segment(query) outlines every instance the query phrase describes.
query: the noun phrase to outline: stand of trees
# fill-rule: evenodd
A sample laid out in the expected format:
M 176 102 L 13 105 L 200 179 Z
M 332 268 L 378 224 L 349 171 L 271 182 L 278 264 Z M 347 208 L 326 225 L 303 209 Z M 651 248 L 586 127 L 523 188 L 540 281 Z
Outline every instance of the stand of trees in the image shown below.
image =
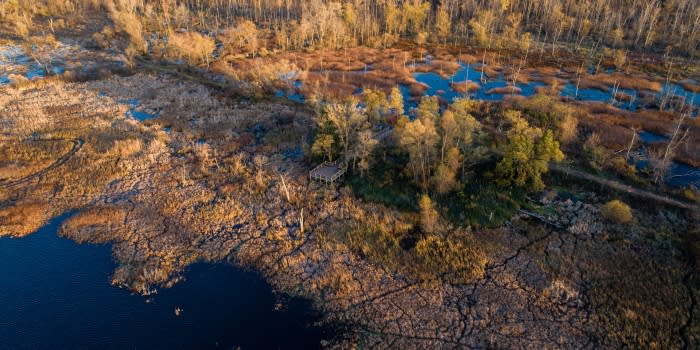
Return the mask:
M 282 49 L 298 49 L 310 47 L 338 48 L 356 45 L 389 46 L 401 38 L 413 39 L 420 43 L 429 40 L 445 44 L 474 44 L 491 47 L 521 47 L 520 43 L 534 40 L 545 43 L 568 43 L 577 47 L 583 44 L 594 46 L 601 44 L 616 48 L 650 49 L 696 56 L 700 50 L 700 8 L 695 0 L 555 0 L 542 1 L 522 0 L 449 0 L 435 1 L 413 0 L 360 0 L 338 1 L 316 0 L 11 0 L 0 3 L 0 18 L 20 36 L 27 36 L 34 16 L 59 17 L 78 13 L 83 9 L 116 9 L 139 16 L 147 28 L 164 33 L 179 29 L 226 33 L 232 45 L 254 51 L 258 48 L 258 35 Z M 264 36 L 256 32 L 265 29 Z
M 393 88 L 389 98 L 377 91 L 367 90 L 362 94 L 362 102 L 353 97 L 342 101 L 317 101 L 317 132 L 311 150 L 318 160 L 331 160 L 340 159 L 348 163 L 358 176 L 364 177 L 374 166 L 386 169 L 386 162 L 390 162 L 393 168 L 406 175 L 404 180 L 393 178 L 387 181 L 396 182 L 407 181 L 421 193 L 444 197 L 460 192 L 469 182 L 475 166 L 486 163 L 487 173 L 479 177 L 482 181 L 504 189 L 519 188 L 538 191 L 545 188 L 541 176 L 547 172 L 549 162 L 562 160 L 564 156 L 560 148 L 560 139 L 555 130 L 566 122 L 539 123 L 536 115 L 530 112 L 527 119 L 520 110 L 506 110 L 493 116 L 484 116 L 478 109 L 479 102 L 467 99 L 457 99 L 448 106 L 442 108 L 437 97 L 423 97 L 418 107 L 413 110 L 411 117 L 403 115 L 403 102 L 397 88 Z M 391 138 L 379 138 L 388 128 L 392 128 Z M 493 128 L 494 122 L 508 129 L 504 133 Z M 387 160 L 387 153 L 398 155 L 398 160 Z M 483 125 L 480 119 L 488 118 L 488 125 Z M 481 114 L 480 118 L 474 117 L 475 113 Z M 528 118 L 536 124 L 530 125 Z

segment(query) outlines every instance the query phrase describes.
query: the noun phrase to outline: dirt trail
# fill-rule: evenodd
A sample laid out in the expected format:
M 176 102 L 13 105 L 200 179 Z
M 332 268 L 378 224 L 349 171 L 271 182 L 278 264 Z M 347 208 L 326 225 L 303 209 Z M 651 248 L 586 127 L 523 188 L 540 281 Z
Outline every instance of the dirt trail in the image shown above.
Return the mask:
M 50 165 L 34 173 L 16 180 L 7 182 L 0 182 L 0 189 L 12 187 L 20 184 L 25 183 L 33 179 L 43 175 L 56 168 L 60 166 L 70 159 L 83 145 L 84 141 L 80 139 L 73 139 L 69 141 L 74 144 L 71 149 L 67 153 L 63 155 Z M 45 139 L 43 140 L 35 140 L 38 141 L 63 141 L 66 139 Z
M 549 168 L 550 170 L 562 173 L 577 178 L 595 182 L 602 185 L 640 197 L 652 200 L 676 207 L 700 212 L 700 208 L 699 206 L 684 202 L 665 196 L 660 195 L 624 184 L 618 181 L 606 179 L 589 173 L 577 170 L 561 165 L 550 163 Z

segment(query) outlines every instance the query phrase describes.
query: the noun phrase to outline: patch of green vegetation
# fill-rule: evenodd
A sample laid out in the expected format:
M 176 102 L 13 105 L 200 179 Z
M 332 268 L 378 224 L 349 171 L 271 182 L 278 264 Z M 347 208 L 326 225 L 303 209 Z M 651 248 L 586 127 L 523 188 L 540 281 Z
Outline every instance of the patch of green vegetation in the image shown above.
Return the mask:
M 550 205 L 544 206 L 531 203 L 527 202 L 529 203 L 523 203 L 525 204 L 521 207 L 529 211 L 546 217 L 547 216 L 553 216 L 557 214 L 557 211 L 555 207 Z
M 449 237 L 444 237 L 435 235 L 431 235 L 419 241 L 414 250 L 418 260 L 419 273 L 430 275 L 439 276 L 448 283 L 459 284 L 467 283 L 483 275 L 486 262 L 486 256 L 473 239 L 460 235 L 453 235 Z
M 339 224 L 327 233 L 326 238 L 333 242 L 342 243 L 355 253 L 373 263 L 383 267 L 393 272 L 403 274 L 422 282 L 434 280 L 442 280 L 448 283 L 459 284 L 467 283 L 483 275 L 486 262 L 485 254 L 477 242 L 469 234 L 457 233 L 448 236 L 428 234 L 418 240 L 414 247 L 403 247 L 400 243 L 403 238 L 416 232 L 412 230 L 402 230 L 393 232 L 385 222 L 376 222 L 372 221 L 368 223 L 351 223 Z
M 619 200 L 615 199 L 608 202 L 601 208 L 602 215 L 606 220 L 621 224 L 624 223 L 628 223 L 633 220 L 633 216 L 630 207 L 625 203 Z
M 478 170 L 479 174 L 474 177 L 485 181 L 473 181 L 463 187 L 458 191 L 438 196 L 437 201 L 439 207 L 444 208 L 443 216 L 452 223 L 461 226 L 484 227 L 491 228 L 500 226 L 514 215 L 518 209 L 527 204 L 526 197 L 526 190 L 521 188 L 506 189 L 498 186 L 486 178 L 485 169 L 494 166 L 490 164 Z M 356 195 L 366 201 L 395 207 L 400 210 L 419 211 L 418 200 L 420 192 L 411 178 L 406 177 L 402 164 L 406 162 L 405 155 L 399 154 L 387 155 L 386 160 L 379 162 L 364 175 L 354 174 L 348 178 L 348 183 Z
M 402 160 L 400 155 L 389 155 L 385 161 L 379 162 L 373 167 L 363 176 L 357 174 L 353 174 L 348 178 L 348 182 L 355 195 L 366 201 L 373 202 L 395 207 L 401 210 L 405 210 L 418 211 L 417 199 L 418 195 L 418 190 L 410 179 L 405 178 L 402 172 Z
M 459 192 L 452 196 L 442 199 L 440 203 L 447 208 L 447 218 L 453 222 L 465 226 L 470 225 L 477 228 L 482 227 L 486 227 L 491 228 L 500 226 L 514 215 L 517 210 L 523 206 L 526 201 L 525 196 L 526 192 L 522 189 L 515 189 L 509 190 L 498 187 L 492 184 L 473 183 L 466 186 L 462 192 Z
M 377 225 L 359 223 L 357 224 L 337 225 L 327 237 L 333 241 L 345 244 L 350 250 L 362 257 L 374 263 L 388 268 L 393 271 L 399 271 L 400 267 L 406 262 L 405 255 L 406 253 L 399 244 L 399 238 L 388 232 Z

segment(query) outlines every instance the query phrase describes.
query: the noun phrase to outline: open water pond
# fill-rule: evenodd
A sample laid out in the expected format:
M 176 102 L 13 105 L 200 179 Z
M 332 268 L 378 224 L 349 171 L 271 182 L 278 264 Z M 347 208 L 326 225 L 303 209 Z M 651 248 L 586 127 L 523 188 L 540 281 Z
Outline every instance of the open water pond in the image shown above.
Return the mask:
M 169 289 L 160 289 L 158 294 L 146 298 L 110 285 L 110 276 L 115 267 L 109 245 L 80 245 L 58 236 L 59 227 L 68 214 L 53 220 L 37 232 L 24 238 L 0 238 L 0 274 L 2 281 L 0 292 L 0 349 L 230 349 L 239 346 L 244 349 L 320 348 L 320 341 L 328 331 L 311 325 L 319 319 L 307 301 L 292 298 L 280 305 L 270 286 L 256 274 L 244 271 L 224 263 L 215 264 L 201 263 L 191 266 L 185 274 L 185 279 Z M 181 311 L 179 317 L 174 313 L 178 307 Z

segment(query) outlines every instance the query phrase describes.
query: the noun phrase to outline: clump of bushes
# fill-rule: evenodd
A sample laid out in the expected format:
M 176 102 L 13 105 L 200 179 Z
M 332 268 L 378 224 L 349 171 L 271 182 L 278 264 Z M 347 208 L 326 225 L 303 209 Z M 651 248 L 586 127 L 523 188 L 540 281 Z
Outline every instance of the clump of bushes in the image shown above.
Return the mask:
M 601 210 L 603 216 L 606 220 L 617 223 L 628 223 L 632 221 L 633 217 L 631 209 L 628 205 L 623 202 L 619 200 L 611 200 L 602 207 Z
M 143 28 L 138 15 L 130 10 L 120 10 L 112 4 L 108 4 L 109 17 L 113 21 L 115 30 L 118 33 L 123 33 L 129 38 L 129 45 L 127 48 L 127 53 L 131 56 L 138 54 L 144 54 L 147 50 L 147 43 L 143 35 Z
M 444 237 L 436 235 L 431 235 L 420 240 L 416 245 L 415 250 L 419 264 L 419 269 L 425 274 L 442 277 L 447 282 L 455 284 L 461 284 L 470 282 L 483 276 L 484 270 L 487 260 L 485 255 L 472 240 L 456 235 L 452 235 L 448 237 Z
M 330 241 L 343 244 L 360 257 L 396 273 L 412 277 L 421 282 L 440 280 L 453 284 L 462 284 L 471 282 L 483 276 L 487 258 L 480 245 L 467 232 L 458 229 L 444 234 L 419 234 L 415 223 L 389 214 L 375 214 L 364 217 L 360 223 L 347 223 L 335 225 L 324 237 Z
M 684 198 L 694 202 L 700 203 L 700 190 L 696 188 L 691 186 L 683 190 L 682 194 L 683 194 Z
M 190 64 L 199 64 L 204 63 L 209 64 L 209 59 L 215 48 L 215 44 L 213 39 L 196 32 L 188 32 L 184 33 L 172 33 L 168 39 L 167 50 L 168 57 L 183 59 Z
M 238 23 L 236 27 L 226 29 L 219 37 L 219 38 L 224 46 L 224 52 L 227 54 L 252 54 L 254 55 L 257 50 L 259 45 L 257 35 L 257 29 L 255 23 L 249 20 L 243 20 Z

